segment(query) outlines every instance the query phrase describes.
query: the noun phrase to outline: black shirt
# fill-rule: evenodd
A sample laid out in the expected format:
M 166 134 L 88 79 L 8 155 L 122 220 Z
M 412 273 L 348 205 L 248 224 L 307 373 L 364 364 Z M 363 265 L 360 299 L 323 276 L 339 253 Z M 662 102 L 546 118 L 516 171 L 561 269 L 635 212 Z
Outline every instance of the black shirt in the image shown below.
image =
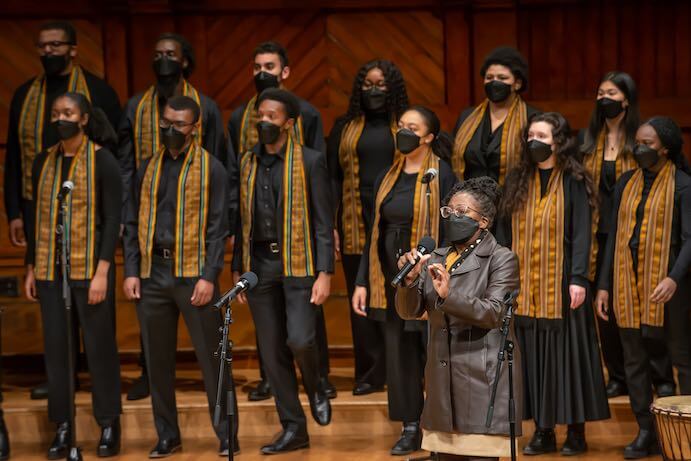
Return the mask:
M 540 181 L 541 198 L 545 196 L 549 183 L 550 178 L 553 171 L 553 167 L 548 169 L 539 169 Z
M 598 233 L 608 233 L 611 225 L 611 212 L 612 206 L 614 185 L 616 184 L 616 161 L 603 160 L 599 188 L 599 212 Z
M 276 226 L 276 212 L 283 178 L 285 146 L 276 154 L 268 154 L 263 147 L 258 157 L 258 161 L 255 185 L 253 238 L 257 242 L 278 242 L 278 230 Z
M 157 196 L 157 213 L 155 230 L 154 235 L 154 247 L 164 249 L 173 250 L 175 245 L 175 231 L 177 200 L 177 188 L 179 175 L 187 152 L 183 152 L 175 158 L 170 155 L 165 155 L 162 162 L 162 168 Z
M 638 263 L 638 250 L 640 242 L 640 235 L 645 209 L 645 205 L 657 174 L 646 169 L 643 169 L 643 176 L 644 182 L 641 199 L 636 210 L 636 215 L 635 213 L 636 220 L 632 236 L 629 242 L 629 246 L 632 254 L 634 268 L 636 268 Z
M 20 143 L 18 130 L 22 106 L 34 79 L 34 77 L 20 86 L 15 92 L 11 101 L 9 119 L 5 162 L 4 189 L 5 209 L 9 220 L 22 217 L 22 167 Z M 116 127 L 120 118 L 121 110 L 117 94 L 104 80 L 83 69 L 85 79 L 90 95 L 93 106 L 103 110 L 112 126 Z M 43 126 L 43 148 L 48 149 L 59 141 L 57 134 L 50 127 L 50 121 L 53 102 L 59 96 L 67 92 L 69 81 L 69 74 L 64 76 L 51 77 L 46 80 L 46 96 Z M 104 146 L 114 153 L 117 146 Z

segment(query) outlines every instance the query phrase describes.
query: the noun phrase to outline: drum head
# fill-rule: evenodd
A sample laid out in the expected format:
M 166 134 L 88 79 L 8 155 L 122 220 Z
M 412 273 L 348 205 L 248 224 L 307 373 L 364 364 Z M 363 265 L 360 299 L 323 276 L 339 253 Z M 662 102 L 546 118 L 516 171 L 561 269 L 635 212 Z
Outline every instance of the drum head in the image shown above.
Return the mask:
M 652 405 L 652 410 L 664 411 L 668 412 L 679 413 L 687 415 L 691 418 L 691 395 L 686 395 L 682 396 L 673 396 L 660 398 L 656 399 Z

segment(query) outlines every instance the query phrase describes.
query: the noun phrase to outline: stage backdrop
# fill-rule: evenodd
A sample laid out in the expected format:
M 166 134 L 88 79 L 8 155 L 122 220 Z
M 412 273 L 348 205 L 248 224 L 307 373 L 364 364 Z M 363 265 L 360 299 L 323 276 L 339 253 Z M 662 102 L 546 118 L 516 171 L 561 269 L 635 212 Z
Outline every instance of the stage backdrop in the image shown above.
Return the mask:
M 400 67 L 405 78 L 411 102 L 430 106 L 440 114 L 445 129 L 451 129 L 460 111 L 484 98 L 479 70 L 484 56 L 497 45 L 515 45 L 530 62 L 530 81 L 525 98 L 539 109 L 562 111 L 575 129 L 586 126 L 601 75 L 616 68 L 630 73 L 639 84 L 643 117 L 661 114 L 672 116 L 684 128 L 687 145 L 691 140 L 691 3 L 684 1 L 624 1 L 380 0 L 324 1 L 170 0 L 88 1 L 4 0 L 0 7 L 0 166 L 4 157 L 8 110 L 14 89 L 41 70 L 35 47 L 39 25 L 49 19 L 71 19 L 78 30 L 79 63 L 107 80 L 116 90 L 122 102 L 152 83 L 151 58 L 154 41 L 160 33 L 173 31 L 185 35 L 195 47 L 198 68 L 190 80 L 196 87 L 217 101 L 227 121 L 230 112 L 253 94 L 251 52 L 258 42 L 274 39 L 287 46 L 292 71 L 286 86 L 316 106 L 324 116 L 326 136 L 335 118 L 344 112 L 358 66 L 373 58 L 391 59 Z M 39 306 L 23 301 L 23 251 L 9 245 L 4 210 L 0 219 L 0 270 L 2 297 L 2 345 L 4 354 L 33 354 L 42 352 Z M 351 343 L 344 284 L 340 268 L 333 285 L 334 295 L 326 307 L 330 346 L 343 350 Z M 134 306 L 121 298 L 118 284 L 118 339 L 121 351 L 135 351 L 140 347 Z M 253 347 L 254 332 L 246 306 L 235 307 L 234 335 L 238 349 Z M 191 347 L 186 334 L 180 332 L 180 348 Z M 227 269 L 222 278 L 223 289 L 230 285 Z M 19 288 L 17 298 L 11 295 L 15 279 Z

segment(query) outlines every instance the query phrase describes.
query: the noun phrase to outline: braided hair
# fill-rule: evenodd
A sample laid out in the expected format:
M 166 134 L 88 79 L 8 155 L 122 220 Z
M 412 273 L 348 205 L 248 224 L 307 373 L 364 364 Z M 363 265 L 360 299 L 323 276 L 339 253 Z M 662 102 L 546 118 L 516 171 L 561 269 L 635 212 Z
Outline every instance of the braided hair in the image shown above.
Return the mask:
M 408 107 L 408 97 L 404 80 L 402 74 L 396 65 L 389 60 L 377 59 L 364 64 L 359 70 L 354 81 L 349 103 L 349 107 L 344 119 L 346 123 L 351 121 L 364 114 L 364 110 L 362 106 L 362 87 L 368 72 L 375 68 L 380 69 L 383 73 L 388 90 L 386 96 L 386 111 L 392 118 L 392 120 L 398 120 Z
M 492 223 L 496 217 L 499 204 L 502 197 L 502 190 L 498 183 L 493 179 L 486 176 L 469 179 L 456 183 L 444 199 L 443 203 L 446 207 L 454 196 L 460 193 L 467 193 L 477 202 L 480 209 L 478 211 Z

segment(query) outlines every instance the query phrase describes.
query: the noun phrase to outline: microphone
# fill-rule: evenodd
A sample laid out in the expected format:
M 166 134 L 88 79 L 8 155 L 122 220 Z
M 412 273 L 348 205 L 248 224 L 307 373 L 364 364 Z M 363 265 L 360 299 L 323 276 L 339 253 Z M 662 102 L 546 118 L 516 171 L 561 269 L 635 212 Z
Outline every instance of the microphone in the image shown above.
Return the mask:
M 434 168 L 429 168 L 425 173 L 421 179 L 421 183 L 426 184 L 430 183 L 431 181 L 435 179 L 438 174 L 438 170 Z
M 423 255 L 431 253 L 436 247 L 436 242 L 431 236 L 424 236 L 419 242 L 417 248 L 417 253 L 414 264 L 407 262 L 400 270 L 391 282 L 392 287 L 400 285 L 405 278 L 419 261 Z
M 225 293 L 213 306 L 214 309 L 219 309 L 225 305 L 239 294 L 252 289 L 257 285 L 258 279 L 255 273 L 251 272 L 245 272 L 240 278 L 234 287 Z
M 513 306 L 514 303 L 519 294 L 520 289 L 516 289 L 511 292 L 507 292 L 504 297 L 503 302 L 504 305 L 509 306 Z
M 74 188 L 74 184 L 72 181 L 68 180 L 64 182 L 63 183 L 61 189 L 58 195 L 58 200 L 59 202 L 63 202 L 69 194 Z

